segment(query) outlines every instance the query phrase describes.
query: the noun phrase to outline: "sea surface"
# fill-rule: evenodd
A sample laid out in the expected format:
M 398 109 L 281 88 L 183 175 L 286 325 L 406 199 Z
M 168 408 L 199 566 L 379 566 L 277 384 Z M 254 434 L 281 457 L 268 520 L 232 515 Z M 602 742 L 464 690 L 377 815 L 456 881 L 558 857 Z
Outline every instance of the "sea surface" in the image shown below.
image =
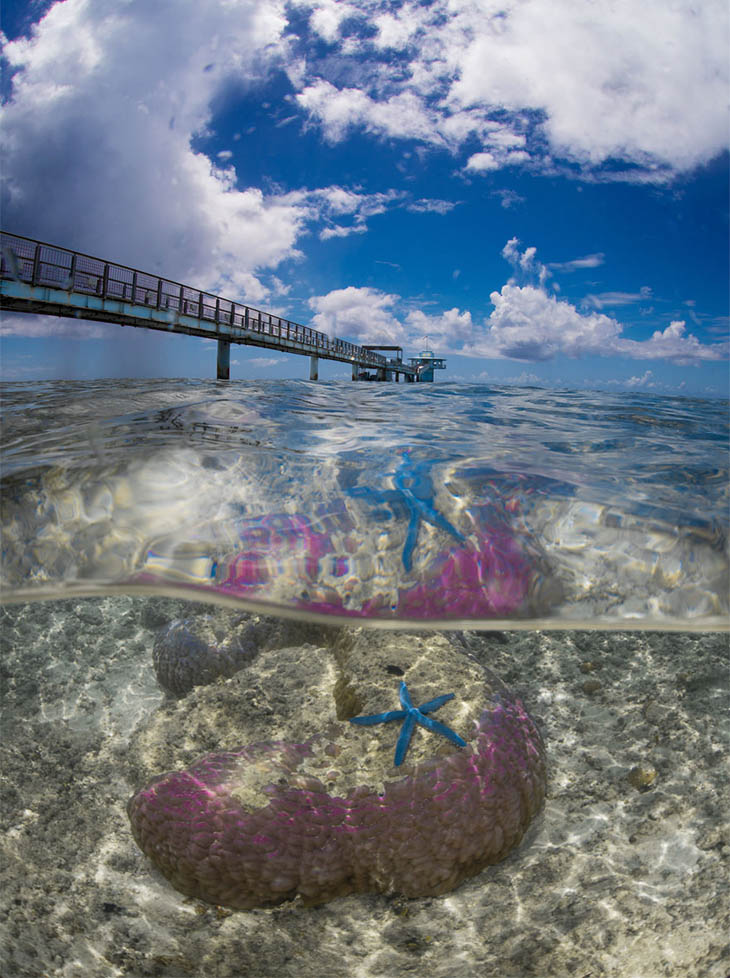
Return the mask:
M 5 384 L 2 396 L 2 588 L 5 601 L 128 593 L 187 597 L 305 618 L 387 626 L 535 627 L 693 630 L 728 626 L 728 405 L 722 400 L 481 385 L 277 381 L 103 380 Z

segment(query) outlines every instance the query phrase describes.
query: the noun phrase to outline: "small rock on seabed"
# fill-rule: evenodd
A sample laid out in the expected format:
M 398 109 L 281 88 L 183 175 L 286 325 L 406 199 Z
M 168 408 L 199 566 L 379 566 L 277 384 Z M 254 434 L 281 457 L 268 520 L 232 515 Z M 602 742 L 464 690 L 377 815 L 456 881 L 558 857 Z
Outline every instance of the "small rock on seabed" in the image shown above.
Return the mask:
M 0 974 L 9 978 L 115 978 L 119 976 L 181 978 L 333 978 L 348 974 L 376 978 L 425 973 L 431 978 L 589 975 L 594 978 L 726 978 L 730 951 L 730 762 L 728 757 L 730 662 L 727 634 L 566 632 L 446 633 L 447 638 L 497 674 L 533 714 L 546 740 L 549 774 L 548 800 L 518 849 L 443 896 L 412 899 L 357 893 L 314 908 L 291 902 L 272 909 L 233 912 L 183 897 L 158 873 L 133 842 L 125 810 L 128 798 L 149 777 L 222 747 L 208 687 L 197 687 L 178 701 L 165 696 L 155 678 L 151 651 L 158 630 L 173 619 L 213 613 L 213 608 L 160 598 L 115 597 L 12 606 L 0 610 L 3 680 L 0 900 Z M 313 626 L 292 627 L 291 646 L 301 646 L 303 675 Z M 270 724 L 272 738 L 281 719 L 273 713 L 228 747 L 251 742 Z M 424 631 L 418 635 L 428 653 L 431 636 Z M 145 734 L 153 728 L 166 736 L 153 741 Z M 242 672 L 217 684 L 241 683 Z M 245 665 L 256 682 L 255 657 Z

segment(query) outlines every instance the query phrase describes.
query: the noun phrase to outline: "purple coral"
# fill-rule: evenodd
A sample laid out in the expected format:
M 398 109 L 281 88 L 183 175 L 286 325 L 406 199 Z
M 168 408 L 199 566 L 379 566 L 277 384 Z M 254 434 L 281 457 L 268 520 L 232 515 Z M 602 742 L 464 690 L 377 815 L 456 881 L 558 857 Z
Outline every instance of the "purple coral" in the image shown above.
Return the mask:
M 299 895 L 310 904 L 355 891 L 395 892 L 412 897 L 445 893 L 489 864 L 500 861 L 519 841 L 543 802 L 546 782 L 544 747 L 535 724 L 520 702 L 497 695 L 482 713 L 465 748 L 415 764 L 407 776 L 385 783 L 380 791 L 363 784 L 339 796 L 330 794 L 324 782 L 306 770 L 314 755 L 336 767 L 337 745 L 314 740 L 306 744 L 265 743 L 205 756 L 187 770 L 172 772 L 155 779 L 129 800 L 128 812 L 136 843 L 181 893 L 240 910 L 272 905 Z
M 400 590 L 397 609 L 399 617 L 428 619 L 507 617 L 517 612 L 526 599 L 534 571 L 515 537 L 504 530 L 496 528 L 490 531 L 481 530 L 475 534 L 476 540 L 463 547 L 454 549 L 438 557 L 428 571 L 428 579 L 412 588 Z

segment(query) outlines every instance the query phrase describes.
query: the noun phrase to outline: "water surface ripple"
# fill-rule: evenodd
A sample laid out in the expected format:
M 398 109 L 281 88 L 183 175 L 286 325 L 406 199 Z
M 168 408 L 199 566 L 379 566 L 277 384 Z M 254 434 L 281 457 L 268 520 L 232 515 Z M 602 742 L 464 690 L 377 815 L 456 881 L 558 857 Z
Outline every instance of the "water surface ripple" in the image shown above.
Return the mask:
M 728 623 L 728 413 L 725 401 L 628 393 L 584 392 L 440 383 L 428 385 L 295 382 L 131 381 L 7 383 L 2 397 L 2 587 L 5 600 L 138 591 L 171 593 L 291 614 L 389 625 L 465 623 L 482 627 L 718 628 Z

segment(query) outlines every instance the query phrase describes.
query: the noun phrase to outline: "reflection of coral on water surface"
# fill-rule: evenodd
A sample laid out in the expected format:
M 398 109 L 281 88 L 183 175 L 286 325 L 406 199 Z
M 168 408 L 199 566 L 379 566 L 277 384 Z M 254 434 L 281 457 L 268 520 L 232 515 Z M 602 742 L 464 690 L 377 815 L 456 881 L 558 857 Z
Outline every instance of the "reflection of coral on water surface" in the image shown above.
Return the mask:
M 275 514 L 238 521 L 241 551 L 218 562 L 214 569 L 214 588 L 223 594 L 270 601 L 279 600 L 314 613 L 359 617 L 428 619 L 451 618 L 486 618 L 519 616 L 528 599 L 532 582 L 536 575 L 535 564 L 521 538 L 511 530 L 503 515 L 481 507 L 491 518 L 491 525 L 480 512 L 468 516 L 471 527 L 468 536 L 460 533 L 458 543 L 422 555 L 415 569 L 406 574 L 395 565 L 391 582 L 368 582 L 357 573 L 356 541 L 352 522 L 344 511 L 324 519 L 312 520 L 300 514 Z M 408 537 L 416 521 L 409 523 Z

